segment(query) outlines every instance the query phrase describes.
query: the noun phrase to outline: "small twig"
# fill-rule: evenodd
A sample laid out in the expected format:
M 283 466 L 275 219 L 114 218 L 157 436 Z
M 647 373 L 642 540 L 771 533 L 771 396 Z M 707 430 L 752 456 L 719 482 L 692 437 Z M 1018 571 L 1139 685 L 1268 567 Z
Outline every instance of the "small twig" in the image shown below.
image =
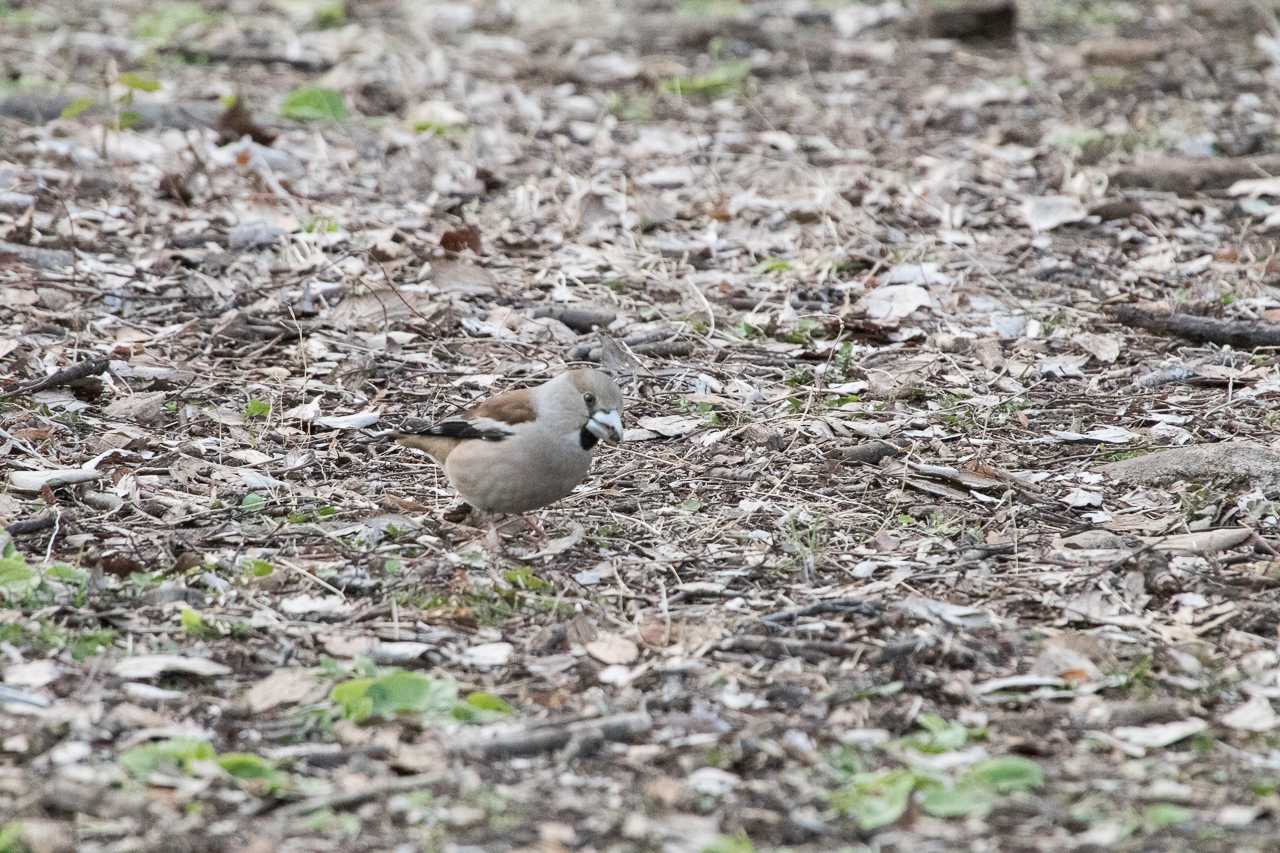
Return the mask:
M 735 651 L 750 652 L 778 658 L 797 656 L 810 660 L 832 657 L 854 657 L 860 655 L 865 649 L 856 645 L 838 642 L 755 635 L 744 635 L 726 638 L 716 648 L 721 651 Z
M 1251 349 L 1257 347 L 1280 347 L 1280 324 L 1253 321 L 1231 320 L 1176 313 L 1162 314 L 1144 310 L 1132 305 L 1118 305 L 1109 309 L 1115 319 L 1124 325 L 1144 329 L 1157 334 L 1171 335 L 1193 341 L 1229 345 L 1239 349 Z
M 44 555 L 44 564 L 49 565 L 51 558 L 53 549 L 58 537 L 60 531 L 62 516 L 61 512 L 54 511 L 53 528 L 54 528 Z
M 96 358 L 67 367 L 40 379 L 19 386 L 0 394 L 0 398 L 5 398 L 21 394 L 33 393 L 50 388 L 62 386 L 84 378 L 98 374 L 108 367 L 110 359 L 105 357 Z
M 403 295 L 399 289 L 394 283 L 390 275 L 382 261 L 375 260 L 382 274 L 387 285 L 405 306 L 412 313 L 425 323 L 432 325 L 434 321 L 425 316 L 414 307 Z M 386 312 L 384 307 L 384 317 Z
M 595 739 L 601 742 L 630 740 L 650 731 L 654 722 L 647 712 L 641 711 L 605 717 L 551 724 L 490 737 L 479 737 L 462 740 L 448 747 L 450 752 L 471 754 L 487 758 L 506 758 L 533 755 L 560 750 L 572 742 Z
M 806 606 L 786 610 L 760 617 L 760 621 L 773 625 L 793 622 L 804 617 L 829 613 L 851 613 L 862 616 L 873 617 L 879 615 L 882 609 L 879 603 L 871 602 L 858 598 L 839 598 L 820 601 Z
M 360 805 L 370 800 L 382 798 L 394 794 L 414 791 L 437 784 L 446 778 L 446 774 L 436 773 L 428 773 L 405 777 L 398 777 L 374 784 L 356 791 L 344 791 L 309 798 L 295 802 L 274 811 L 273 816 L 287 819 L 306 815 L 319 810 L 338 810 Z
M 47 528 L 54 526 L 57 521 L 57 511 L 51 510 L 39 515 L 11 523 L 5 529 L 10 535 L 14 537 L 40 531 Z
M 345 600 L 346 596 L 344 592 L 338 588 L 324 580 L 300 567 L 282 559 L 276 561 L 291 571 L 299 575 L 305 579 L 321 587 Z

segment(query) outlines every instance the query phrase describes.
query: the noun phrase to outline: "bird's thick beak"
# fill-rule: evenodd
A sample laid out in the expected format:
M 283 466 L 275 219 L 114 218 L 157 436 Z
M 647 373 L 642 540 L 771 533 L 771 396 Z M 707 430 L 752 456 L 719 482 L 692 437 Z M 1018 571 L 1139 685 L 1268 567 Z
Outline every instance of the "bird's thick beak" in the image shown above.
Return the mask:
M 609 443 L 617 443 L 621 441 L 623 434 L 623 425 L 619 413 L 615 410 L 594 412 L 585 427 L 599 439 Z

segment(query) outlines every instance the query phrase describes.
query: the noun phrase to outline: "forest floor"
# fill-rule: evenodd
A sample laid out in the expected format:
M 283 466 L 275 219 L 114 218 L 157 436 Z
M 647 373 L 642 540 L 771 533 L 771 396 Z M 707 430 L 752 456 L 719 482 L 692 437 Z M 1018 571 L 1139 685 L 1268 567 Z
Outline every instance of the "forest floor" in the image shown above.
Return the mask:
M 1269 4 L 1047 0 L 1023 4 L 1021 18 L 951 19 L 890 2 L 674 0 L 435 3 L 235 0 L 155 3 L 0 0 L 0 524 L 9 527 L 0 574 L 0 851 L 639 850 L 1275 850 L 1280 832 L 1280 541 L 1275 236 L 1280 220 L 1280 35 Z M 514 525 L 495 559 L 430 460 L 376 433 L 598 360 L 626 382 L 628 441 L 602 451 L 581 489 L 540 514 L 550 538 L 539 544 Z M 1167 310 L 1194 333 L 1170 334 Z

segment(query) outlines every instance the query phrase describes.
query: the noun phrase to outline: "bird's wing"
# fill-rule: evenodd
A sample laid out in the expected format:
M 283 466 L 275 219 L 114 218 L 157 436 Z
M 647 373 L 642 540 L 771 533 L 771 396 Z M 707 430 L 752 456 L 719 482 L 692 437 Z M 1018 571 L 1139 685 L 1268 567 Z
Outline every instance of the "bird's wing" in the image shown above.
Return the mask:
M 395 437 L 401 444 L 424 450 L 441 463 L 460 442 L 472 440 L 500 441 L 512 435 L 516 426 L 533 421 L 535 415 L 531 393 L 526 389 L 517 389 L 500 394 L 459 413 L 419 429 L 397 433 Z

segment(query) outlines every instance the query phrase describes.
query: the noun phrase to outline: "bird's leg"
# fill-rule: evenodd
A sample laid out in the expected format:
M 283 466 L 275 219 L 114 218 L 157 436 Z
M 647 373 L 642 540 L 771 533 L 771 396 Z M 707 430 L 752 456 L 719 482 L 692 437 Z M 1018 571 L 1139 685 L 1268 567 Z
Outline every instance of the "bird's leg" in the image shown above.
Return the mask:
M 543 524 L 537 515 L 522 515 L 523 521 L 534 536 L 539 545 L 545 545 L 547 541 L 547 536 Z
M 490 553 L 496 555 L 500 554 L 502 549 L 501 537 L 498 530 L 497 519 L 495 515 L 488 516 L 488 528 L 486 538 L 486 546 Z

